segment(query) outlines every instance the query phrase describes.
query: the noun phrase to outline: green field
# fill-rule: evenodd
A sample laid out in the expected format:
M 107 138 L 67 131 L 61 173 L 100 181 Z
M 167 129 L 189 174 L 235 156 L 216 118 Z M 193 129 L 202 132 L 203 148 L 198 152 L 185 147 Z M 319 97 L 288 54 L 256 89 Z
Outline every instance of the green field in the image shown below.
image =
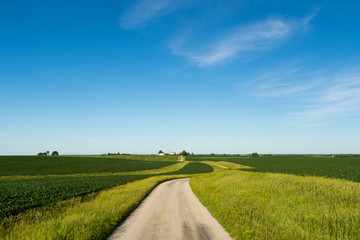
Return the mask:
M 107 236 L 142 200 L 160 182 L 181 177 L 191 177 L 190 184 L 194 192 L 213 215 L 235 239 L 360 239 L 360 157 L 335 158 L 324 156 L 301 156 L 297 155 L 249 157 L 224 155 L 214 156 L 188 156 L 185 162 L 178 164 L 176 156 L 145 156 L 121 155 L 119 156 L 88 156 L 36 157 L 0 157 L 0 239 L 53 239 L 101 239 Z M 225 169 L 214 164 L 219 164 L 229 168 Z
M 337 158 L 313 156 L 280 156 L 251 158 L 234 156 L 192 156 L 187 159 L 194 161 L 205 161 L 210 164 L 213 162 L 230 168 L 228 169 L 217 167 L 215 172 L 191 178 L 190 183 L 193 190 L 200 200 L 235 239 L 360 239 L 360 207 L 359 158 Z
M 211 172 L 212 168 L 205 164 L 196 162 L 187 164 L 179 170 L 162 173 L 150 172 L 145 174 L 141 174 L 140 170 L 147 169 L 157 169 L 160 167 L 168 167 L 176 164 L 176 157 L 172 156 L 167 156 L 161 157 L 161 161 L 156 161 L 160 156 L 122 156 L 120 157 L 59 157 L 6 157 L 0 158 L 5 166 L 6 159 L 10 164 L 6 167 L 9 171 L 7 175 L 21 172 L 24 174 L 32 175 L 30 178 L 26 176 L 16 175 L 11 177 L 7 176 L 0 180 L 0 219 L 11 215 L 15 215 L 28 209 L 52 205 L 69 198 L 82 196 L 119 185 L 134 181 L 143 179 L 158 175 L 168 175 L 191 174 Z M 45 164 L 34 172 L 30 171 L 40 164 Z M 66 175 L 69 173 L 77 173 L 80 175 Z M 90 174 L 93 173 L 98 165 L 96 175 Z M 21 162 L 23 167 L 17 170 Z M 56 173 L 58 175 L 47 175 Z M 176 169 L 168 168 L 171 171 Z M 119 173 L 115 174 L 116 169 Z
M 333 158 L 328 156 L 286 155 L 274 155 L 276 156 L 250 157 L 228 156 L 190 156 L 186 159 L 190 161 L 225 161 L 252 167 L 246 170 L 247 171 L 261 172 L 280 173 L 293 174 L 303 176 L 320 176 L 330 178 L 337 178 L 360 182 L 360 158 L 356 157 L 340 158 Z
M 49 215 L 54 220 L 58 214 L 62 214 L 64 207 L 74 214 L 77 210 L 72 207 L 75 198 L 80 209 L 83 201 L 97 202 L 99 196 L 117 186 L 139 181 L 151 182 L 151 185 L 146 185 L 140 187 L 141 194 L 134 195 L 126 189 L 121 190 L 122 195 L 130 205 L 126 205 L 119 216 L 104 216 L 104 218 L 113 218 L 119 221 L 125 217 L 154 186 L 161 181 L 180 177 L 187 177 L 191 175 L 212 172 L 213 168 L 206 164 L 198 162 L 191 162 L 177 163 L 177 156 L 149 156 L 121 155 L 119 156 L 89 156 L 85 157 L 75 156 L 52 157 L 48 156 L 42 157 L 19 157 L 0 157 L 1 174 L 0 179 L 0 238 L 13 239 L 20 226 L 29 227 L 29 234 L 33 234 L 35 230 L 31 227 L 35 221 L 43 222 L 48 220 Z M 101 229 L 96 228 L 97 234 L 102 237 L 111 230 L 105 221 L 104 226 L 105 232 Z M 38 228 L 38 234 L 28 238 L 38 239 L 40 235 L 44 235 L 42 228 Z M 71 229 L 60 234 L 68 235 L 72 231 Z M 52 238 L 56 235 L 49 230 Z M 95 214 L 90 211 L 88 215 Z M 113 222 L 112 227 L 117 226 Z M 21 239 L 21 235 L 15 238 Z M 95 217 L 94 221 L 100 220 Z M 149 179 L 159 179 L 154 181 Z
M 28 239 L 46 240 L 51 239 L 72 239 L 83 240 L 104 239 L 133 211 L 152 189 L 162 182 L 173 179 L 183 177 L 189 177 L 190 175 L 162 175 L 144 179 L 139 181 L 132 182 L 102 191 L 95 195 L 91 194 L 85 198 L 73 198 L 61 202 L 55 206 L 44 210 L 40 209 L 29 210 L 25 213 L 10 219 L 0 225 L 0 239 L 15 239 L 19 240 Z
M 29 175 L 43 175 L 66 174 L 88 173 L 109 172 L 127 172 L 132 171 L 153 169 L 165 167 L 177 162 L 177 156 L 173 156 L 129 155 L 121 155 L 119 156 L 69 156 L 0 156 L 0 176 Z

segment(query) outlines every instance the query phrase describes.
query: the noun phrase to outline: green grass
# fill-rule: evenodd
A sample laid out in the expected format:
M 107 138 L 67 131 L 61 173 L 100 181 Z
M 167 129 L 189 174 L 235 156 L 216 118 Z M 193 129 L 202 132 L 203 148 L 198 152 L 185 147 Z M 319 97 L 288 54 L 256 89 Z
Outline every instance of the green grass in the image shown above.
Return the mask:
M 190 156 L 187 160 L 196 161 L 202 161 L 214 166 L 215 172 L 195 177 L 190 180 L 191 187 L 201 201 L 229 232 L 236 239 L 360 239 L 360 178 L 360 159 L 355 157 L 341 158 L 334 158 L 323 156 L 301 156 L 297 155 L 253 157 L 226 156 Z M 230 168 L 224 169 L 212 163 L 219 164 Z
M 206 164 L 195 162 L 185 162 L 170 165 L 160 169 L 142 170 L 133 172 L 103 173 L 94 174 L 90 172 L 70 175 L 33 175 L 4 177 L 0 181 L 0 209 L 2 216 L 6 216 L 0 223 L 0 239 L 104 239 L 140 202 L 159 182 L 181 177 L 188 177 L 193 175 L 212 172 L 213 168 Z M 46 174 L 50 171 L 41 171 Z M 146 162 L 152 162 L 150 158 Z M 135 160 L 141 163 L 143 160 Z
M 208 173 L 213 172 L 213 168 L 207 164 L 194 162 L 191 162 L 189 163 L 181 169 L 177 171 L 173 172 L 167 173 L 167 175 L 172 175 L 187 174 L 191 174 Z
M 28 209 L 39 207 L 44 207 L 52 206 L 63 200 L 73 197 L 85 196 L 92 193 L 119 185 L 157 175 L 172 175 L 189 174 L 208 173 L 214 170 L 207 164 L 197 163 L 177 163 L 161 169 L 122 173 L 118 173 L 103 175 L 59 175 L 51 176 L 45 175 L 46 177 L 39 175 L 29 177 L 19 176 L 0 180 L 0 220 L 11 215 L 16 215 Z
M 92 239 L 103 239 L 111 233 L 147 195 L 156 185 L 164 181 L 181 177 L 187 177 L 187 175 L 174 175 L 170 176 L 157 176 L 119 186 L 109 190 L 103 191 L 96 195 L 92 195 L 85 200 L 81 198 L 73 198 L 60 203 L 52 208 L 44 210 L 40 209 L 30 210 L 14 219 L 8 220 L 6 224 L 0 225 L 0 239 L 35 239 L 39 240 L 46 239 L 75 239 L 79 240 Z
M 266 156 L 254 158 L 249 157 L 227 156 L 189 156 L 187 160 L 194 161 L 225 161 L 239 164 L 251 167 L 246 171 L 262 172 L 281 173 L 305 176 L 320 176 L 330 178 L 337 178 L 360 182 L 360 158 L 353 157 L 345 158 L 333 158 L 325 156 L 318 156 L 284 155 L 282 156 L 278 156 L 266 157 Z
M 9 239 L 93 239 L 101 239 L 107 236 L 139 203 L 159 182 L 180 177 L 192 177 L 190 181 L 191 187 L 200 200 L 235 239 L 360 239 L 360 158 L 333 158 L 322 156 L 279 156 L 254 158 L 234 156 L 188 156 L 185 160 L 194 162 L 176 163 L 177 157 L 157 156 L 127 156 L 84 156 L 15 158 L 10 161 L 8 157 L 0 158 L 0 186 L 0 209 L 6 217 L 0 224 L 0 238 Z M 228 167 L 228 169 L 221 168 L 213 163 Z M 28 168 L 18 166 L 24 163 Z M 39 162 L 45 165 L 38 166 Z
M 177 158 L 173 156 L 158 156 L 126 155 L 124 156 L 114 156 L 104 157 L 94 156 L 90 157 L 74 156 L 55 156 L 57 157 L 45 156 L 41 157 L 35 156 L 10 156 L 0 157 L 0 191 L 0 220 L 23 212 L 27 209 L 52 206 L 63 200 L 73 197 L 83 197 L 89 194 L 129 182 L 150 177 L 156 174 L 176 172 L 186 165 L 175 162 Z
M 308 177 L 294 175 L 270 173 L 251 172 L 235 170 L 217 170 L 216 172 L 191 178 L 190 183 L 193 190 L 200 200 L 214 216 L 235 239 L 360 239 L 360 183 L 337 179 L 329 179 L 321 177 L 307 176 Z
M 38 207 L 53 205 L 68 198 L 78 196 L 85 196 L 90 193 L 99 191 L 108 188 L 149 177 L 148 175 L 121 175 L 117 176 L 80 177 L 69 177 L 47 178 L 16 180 L 6 180 L 0 181 L 0 219 L 1 219 L 9 215 L 15 215 L 27 209 Z
M 153 169 L 165 167 L 177 162 L 177 156 L 160 156 L 152 155 L 154 156 L 138 155 L 120 155 L 118 156 L 71 156 L 0 156 L 0 176 L 31 175 L 50 175 L 71 174 L 88 173 L 111 172 L 124 172 Z

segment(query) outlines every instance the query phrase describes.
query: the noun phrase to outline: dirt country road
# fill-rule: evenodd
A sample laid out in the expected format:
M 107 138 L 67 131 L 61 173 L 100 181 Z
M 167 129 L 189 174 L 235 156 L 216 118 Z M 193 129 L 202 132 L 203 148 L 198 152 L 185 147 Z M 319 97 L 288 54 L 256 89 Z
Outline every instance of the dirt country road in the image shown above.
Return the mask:
M 226 240 L 231 238 L 227 232 L 222 227 L 212 216 L 208 211 L 199 201 L 192 191 L 189 184 L 189 179 L 178 179 L 162 183 L 156 187 L 140 205 L 127 219 L 123 224 L 116 229 L 108 239 L 115 240 L 115 239 L 138 240 L 170 240 L 174 239 L 199 240 L 209 240 L 213 239 Z

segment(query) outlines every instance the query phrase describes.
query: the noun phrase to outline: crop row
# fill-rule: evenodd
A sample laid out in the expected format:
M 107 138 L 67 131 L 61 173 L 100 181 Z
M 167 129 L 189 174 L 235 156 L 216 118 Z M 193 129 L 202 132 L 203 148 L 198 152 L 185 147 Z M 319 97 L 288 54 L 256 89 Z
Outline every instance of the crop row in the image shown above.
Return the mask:
M 287 155 L 283 156 L 273 156 L 251 157 L 225 156 L 194 156 L 188 157 L 189 160 L 196 161 L 226 161 L 252 167 L 252 169 L 241 169 L 247 171 L 281 173 L 298 175 L 303 176 L 319 176 L 323 177 L 344 179 L 357 182 L 360 182 L 360 158 L 355 157 L 349 158 L 335 158 L 324 156 Z
M 32 208 L 49 205 L 52 205 L 62 200 L 76 196 L 84 196 L 92 192 L 96 192 L 103 189 L 145 178 L 148 177 L 145 175 L 127 175 L 123 176 L 111 176 L 89 177 L 71 177 L 51 178 L 16 180 L 4 180 L 0 181 L 0 219 L 8 215 L 14 215 L 27 209 Z
M 54 205 L 60 201 L 67 199 L 71 197 L 82 196 L 108 188 L 153 176 L 156 174 L 150 174 L 146 175 L 119 175 L 103 176 L 81 177 L 65 177 L 47 178 L 31 179 L 9 180 L 0 180 L 0 219 L 10 215 L 15 215 L 25 210 L 38 207 Z M 213 169 L 208 165 L 201 163 L 189 163 L 183 168 L 177 171 L 156 175 L 168 175 L 191 174 L 204 173 L 213 171 Z
M 175 163 L 177 159 L 176 156 L 162 156 L 168 161 L 159 161 L 159 156 L 124 156 L 120 155 L 115 157 L 97 157 L 63 156 L 0 156 L 0 176 L 29 175 L 43 175 L 66 174 L 91 173 L 104 172 L 127 172 L 131 171 L 155 169 L 165 167 Z

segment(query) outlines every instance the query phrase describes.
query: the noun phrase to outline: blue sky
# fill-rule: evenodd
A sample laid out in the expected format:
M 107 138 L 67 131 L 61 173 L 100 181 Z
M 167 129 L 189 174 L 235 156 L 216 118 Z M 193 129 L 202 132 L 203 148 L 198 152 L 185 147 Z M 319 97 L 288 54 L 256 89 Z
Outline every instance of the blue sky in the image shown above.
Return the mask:
M 275 0 L 236 1 L 162 0 L 107 1 L 14 1 L 0 2 L 0 154 L 35 154 L 41 151 L 56 150 L 64 154 L 92 154 L 109 152 L 144 153 L 156 153 L 159 149 L 179 152 L 184 149 L 196 153 L 359 153 L 360 127 L 360 3 L 356 1 L 295 1 Z

